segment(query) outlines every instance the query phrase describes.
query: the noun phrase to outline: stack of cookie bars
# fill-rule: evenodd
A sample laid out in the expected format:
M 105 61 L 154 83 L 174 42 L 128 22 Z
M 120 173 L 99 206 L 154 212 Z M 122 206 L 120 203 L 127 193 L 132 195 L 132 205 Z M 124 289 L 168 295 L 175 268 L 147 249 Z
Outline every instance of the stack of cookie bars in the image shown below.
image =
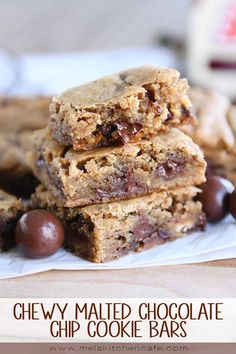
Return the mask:
M 177 129 L 184 124 L 192 124 L 194 120 L 189 111 L 190 103 L 187 95 L 188 85 L 186 79 L 180 79 L 178 71 L 171 69 L 148 67 L 141 67 L 122 72 L 72 89 L 53 99 L 50 108 L 51 115 L 48 127 L 34 133 L 34 147 L 28 158 L 35 175 L 42 183 L 32 197 L 33 207 L 51 210 L 62 219 L 66 228 L 65 247 L 77 255 L 94 262 L 103 262 L 113 260 L 132 251 L 139 251 L 157 245 L 184 235 L 188 231 L 204 226 L 204 216 L 201 209 L 201 203 L 194 200 L 198 190 L 196 186 L 205 181 L 205 172 L 206 164 L 200 150 L 186 134 Z

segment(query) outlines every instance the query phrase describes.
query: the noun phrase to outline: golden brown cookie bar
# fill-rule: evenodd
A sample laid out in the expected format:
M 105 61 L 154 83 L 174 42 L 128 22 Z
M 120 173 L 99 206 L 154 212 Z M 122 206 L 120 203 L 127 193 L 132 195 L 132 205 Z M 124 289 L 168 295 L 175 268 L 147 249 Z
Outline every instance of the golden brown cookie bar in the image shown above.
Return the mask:
M 199 88 L 191 88 L 189 92 L 191 100 L 193 104 L 194 115 L 196 115 L 198 121 L 198 125 L 192 126 L 184 127 L 184 131 L 191 136 L 194 141 L 201 146 L 209 164 L 208 172 L 218 174 L 231 180 L 236 186 L 236 107 L 231 104 L 228 98 L 223 95 L 213 91 Z
M 198 146 L 194 144 L 188 136 L 176 129 L 160 134 L 152 139 L 113 147 L 99 148 L 92 151 L 76 152 L 60 145 L 44 130 L 39 131 L 34 133 L 34 152 L 29 155 L 29 162 L 36 177 L 58 197 L 65 206 L 69 207 L 106 202 L 130 198 L 148 193 L 177 187 L 201 184 L 205 179 L 205 163 L 203 155 Z
M 187 94 L 188 88 L 187 79 L 180 79 L 180 73 L 173 69 L 144 66 L 102 78 L 81 86 L 73 88 L 54 98 L 50 108 L 51 113 L 50 126 L 53 137 L 62 145 L 73 146 L 74 151 L 89 150 L 99 147 L 123 142 L 124 143 L 136 141 L 154 135 L 160 130 L 165 130 L 169 127 L 177 126 L 195 121 L 189 111 L 190 103 Z
M 0 251 L 5 251 L 14 246 L 15 243 L 14 238 L 14 231 L 16 223 L 20 217 L 23 213 L 23 205 L 18 199 L 11 195 L 1 190 L 0 191 Z
M 32 130 L 44 128 L 47 125 L 49 116 L 49 104 L 52 98 L 48 97 L 37 97 L 33 98 L 19 97 L 12 97 L 0 96 L 0 122 L 1 130 L 8 131 L 13 131 Z
M 158 193 L 154 193 L 141 197 L 124 201 L 73 208 L 64 208 L 43 186 L 39 186 L 32 198 L 32 203 L 34 208 L 48 209 L 61 218 L 65 226 L 65 247 L 76 255 L 97 263 L 109 261 L 116 259 L 133 251 L 140 251 L 175 239 L 184 235 L 189 231 L 198 228 L 203 229 L 205 224 L 205 217 L 201 209 L 201 203 L 193 200 L 199 190 L 194 187 L 179 188 Z
M 34 191 L 35 187 L 38 183 L 31 170 L 26 160 L 26 152 L 32 150 L 32 131 L 22 131 L 18 132 L 10 131 L 2 131 L 1 129 L 0 136 L 0 188 L 20 197 L 29 197 Z

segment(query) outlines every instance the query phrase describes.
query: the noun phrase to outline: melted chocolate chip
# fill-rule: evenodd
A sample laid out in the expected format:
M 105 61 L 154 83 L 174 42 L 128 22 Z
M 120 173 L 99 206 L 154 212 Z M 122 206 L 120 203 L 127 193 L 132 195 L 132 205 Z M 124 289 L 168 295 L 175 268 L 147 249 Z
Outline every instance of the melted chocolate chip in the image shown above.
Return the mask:
M 166 122 L 167 122 L 173 119 L 174 117 L 173 113 L 171 112 L 169 112 L 165 121 Z
M 154 173 L 156 177 L 157 176 L 160 177 L 166 180 L 170 179 L 174 177 L 183 171 L 185 166 L 185 162 L 183 158 L 179 157 L 175 156 L 177 157 L 170 157 L 167 161 L 160 165 L 156 168 Z
M 136 223 L 132 231 L 135 237 L 135 241 L 147 241 L 147 239 L 154 238 L 158 238 L 162 240 L 160 241 L 166 241 L 171 239 L 171 237 L 170 233 L 164 230 L 158 229 L 156 225 L 152 225 L 145 216 L 143 216 L 139 218 L 139 219 Z
M 115 124 L 111 123 L 112 124 L 101 125 L 99 128 L 99 129 L 101 133 L 106 139 L 110 139 L 112 135 L 112 132 L 113 134 L 115 130 L 116 132 L 117 126 Z
M 120 121 L 116 123 L 118 133 L 123 142 L 127 143 L 132 138 L 136 135 L 137 135 L 140 130 L 142 129 L 143 125 L 140 123 L 130 123 L 124 120 L 120 120 Z
M 143 126 L 141 123 L 131 123 L 124 119 L 122 119 L 117 122 L 104 125 L 102 125 L 98 128 L 100 131 L 102 135 L 106 140 L 107 142 L 112 139 L 117 141 L 122 140 L 122 142 L 126 143 L 130 141 L 134 136 L 136 136 Z M 103 143 L 105 142 L 101 143 L 101 146 L 105 144 Z
M 190 117 L 191 117 L 191 113 L 190 110 L 183 106 L 181 106 L 181 116 Z
M 146 98 L 147 96 L 149 100 L 153 102 L 157 101 L 156 100 L 155 97 L 155 93 L 154 92 L 149 90 L 150 91 L 147 91 L 145 95 L 146 95 Z
M 132 174 L 129 170 L 125 170 L 119 175 L 113 176 L 109 176 L 105 181 L 103 189 L 97 189 L 97 193 L 98 195 L 101 199 L 106 198 L 121 198 L 134 194 L 147 193 L 148 189 L 145 183 L 138 181 Z
M 147 218 L 143 217 L 140 218 L 140 219 L 135 225 L 132 231 L 135 237 L 136 241 L 142 241 L 147 238 L 149 237 L 156 236 L 157 233 L 154 227 L 148 222 Z

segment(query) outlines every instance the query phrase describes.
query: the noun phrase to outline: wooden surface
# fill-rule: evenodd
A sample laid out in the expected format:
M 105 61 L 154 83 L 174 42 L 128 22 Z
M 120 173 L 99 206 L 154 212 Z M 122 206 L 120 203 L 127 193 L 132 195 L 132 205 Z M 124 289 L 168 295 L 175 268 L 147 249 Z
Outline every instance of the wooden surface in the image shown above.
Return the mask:
M 231 259 L 191 265 L 166 266 L 160 267 L 144 268 L 124 270 L 98 271 L 52 271 L 15 279 L 3 280 L 0 283 L 0 297 L 91 297 L 105 298 L 108 297 L 168 297 L 172 298 L 177 297 L 236 297 L 236 259 Z

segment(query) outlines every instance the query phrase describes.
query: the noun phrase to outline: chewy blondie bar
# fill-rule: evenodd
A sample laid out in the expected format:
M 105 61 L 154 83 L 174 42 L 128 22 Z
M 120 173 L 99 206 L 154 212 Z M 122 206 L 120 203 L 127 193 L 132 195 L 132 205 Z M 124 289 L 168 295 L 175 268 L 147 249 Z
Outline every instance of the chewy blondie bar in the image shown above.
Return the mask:
M 32 131 L 22 131 L 18 132 L 2 131 L 1 129 L 0 136 L 0 187 L 10 193 L 23 198 L 29 197 L 34 191 L 35 187 L 38 183 L 31 170 L 26 160 L 26 152 L 32 149 Z
M 46 130 L 37 131 L 34 135 L 34 152 L 29 155 L 29 162 L 37 178 L 52 191 L 55 196 L 59 198 L 65 206 L 71 207 L 131 198 L 153 192 L 181 186 L 198 185 L 205 181 L 205 169 L 206 165 L 203 155 L 198 146 L 194 144 L 188 136 L 176 129 L 161 134 L 149 140 L 143 140 L 139 142 L 113 147 L 99 148 L 90 152 L 76 152 L 60 145 L 54 140 Z
M 184 131 L 192 137 L 193 141 L 200 145 L 203 150 L 208 163 L 208 172 L 218 174 L 231 180 L 236 186 L 236 106 L 232 105 L 228 98 L 223 95 L 213 91 L 200 88 L 191 88 L 189 92 L 193 105 L 192 109 L 197 118 L 198 122 L 197 126 L 188 126 L 184 127 Z
M 1 190 L 0 191 L 0 251 L 5 251 L 14 246 L 15 243 L 14 238 L 14 232 L 16 223 L 23 213 L 23 205 L 18 199 L 11 195 Z
M 156 134 L 158 130 L 165 130 L 169 127 L 177 126 L 195 121 L 190 112 L 190 102 L 187 95 L 188 88 L 187 79 L 180 79 L 180 73 L 173 69 L 144 66 L 102 78 L 84 85 L 70 89 L 54 99 L 50 106 L 51 116 L 49 123 L 53 137 L 62 145 L 72 146 L 75 151 L 88 150 L 121 142 L 125 143 L 139 140 Z
M 40 129 L 46 127 L 49 117 L 49 104 L 52 98 L 48 97 L 37 97 L 33 98 L 19 97 L 12 97 L 0 96 L 0 122 L 1 130 L 13 132 L 13 131 L 32 130 Z
M 65 247 L 76 255 L 97 263 L 109 261 L 116 259 L 133 251 L 140 251 L 163 243 L 177 238 L 184 235 L 189 231 L 198 228 L 203 229 L 205 224 L 205 217 L 201 209 L 201 203 L 193 200 L 199 189 L 192 187 L 180 188 L 156 193 L 152 193 L 146 196 L 128 200 L 106 204 L 92 205 L 83 207 L 71 208 L 65 208 L 40 184 L 32 198 L 33 207 L 47 209 L 51 211 L 61 218 L 65 226 Z

